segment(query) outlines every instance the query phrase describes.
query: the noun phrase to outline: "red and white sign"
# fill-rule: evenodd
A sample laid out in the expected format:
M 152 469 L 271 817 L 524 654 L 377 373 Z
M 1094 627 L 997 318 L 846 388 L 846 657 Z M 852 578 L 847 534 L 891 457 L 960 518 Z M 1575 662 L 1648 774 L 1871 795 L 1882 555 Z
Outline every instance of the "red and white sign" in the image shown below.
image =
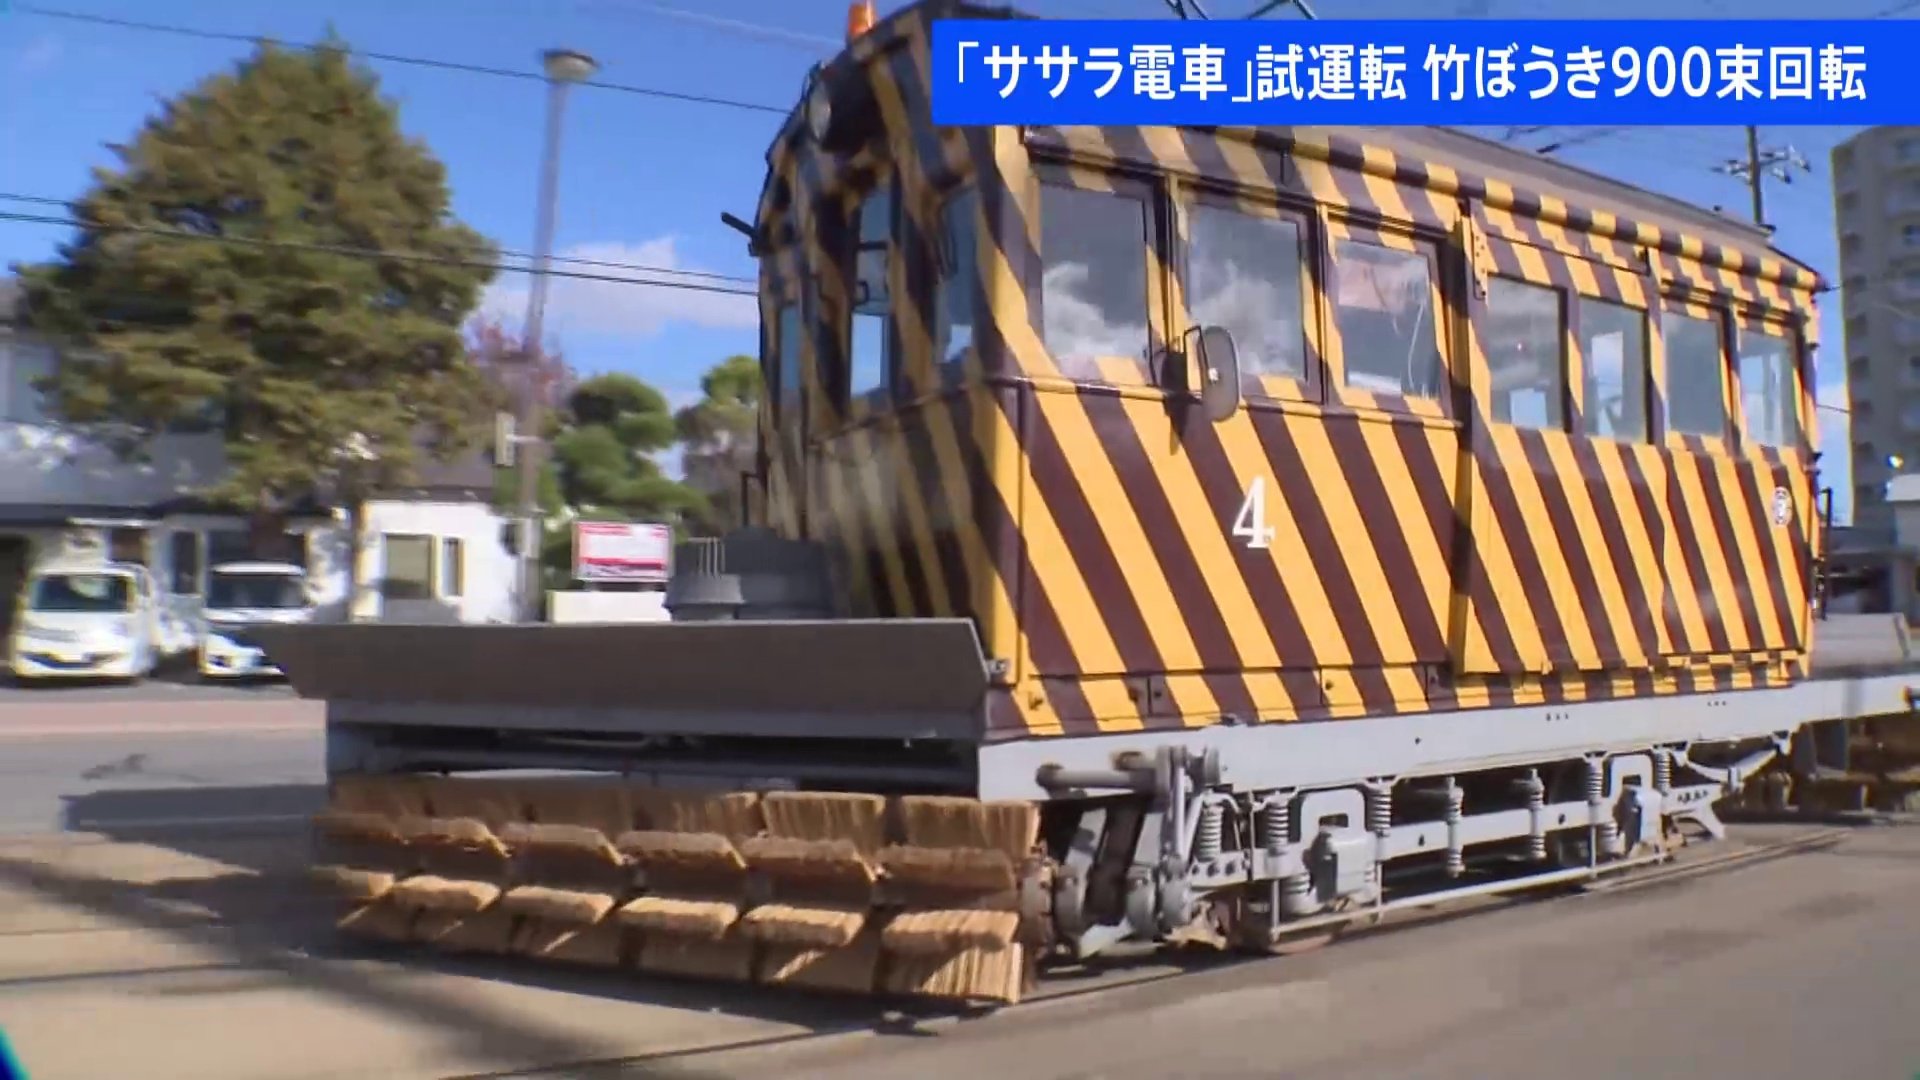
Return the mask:
M 581 582 L 628 582 L 665 583 L 669 578 L 672 541 L 671 527 L 661 524 L 576 521 L 574 527 L 574 577 Z

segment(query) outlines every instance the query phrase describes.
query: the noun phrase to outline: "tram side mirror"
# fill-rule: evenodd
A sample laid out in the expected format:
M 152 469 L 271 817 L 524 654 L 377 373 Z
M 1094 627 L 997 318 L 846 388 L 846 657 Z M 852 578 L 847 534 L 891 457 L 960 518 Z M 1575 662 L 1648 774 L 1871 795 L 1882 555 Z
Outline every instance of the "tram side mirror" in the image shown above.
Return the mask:
M 1237 360 L 1237 349 L 1229 331 L 1220 325 L 1201 328 L 1195 343 L 1196 360 L 1201 380 L 1201 398 L 1208 419 L 1218 424 L 1235 415 L 1240 403 L 1240 375 Z

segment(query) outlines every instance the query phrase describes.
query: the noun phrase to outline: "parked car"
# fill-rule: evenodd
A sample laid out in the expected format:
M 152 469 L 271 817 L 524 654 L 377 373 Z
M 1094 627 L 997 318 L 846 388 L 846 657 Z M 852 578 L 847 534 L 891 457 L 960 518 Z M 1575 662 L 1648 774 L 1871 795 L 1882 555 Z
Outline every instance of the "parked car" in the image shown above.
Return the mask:
M 46 565 L 31 572 L 23 586 L 9 646 L 13 675 L 23 681 L 69 678 L 108 678 L 135 682 L 149 676 L 160 661 L 160 614 L 152 577 L 144 567 L 126 562 L 82 565 Z
M 203 626 L 199 647 L 198 671 L 203 678 L 280 677 L 280 670 L 249 637 L 249 628 L 261 624 L 311 621 L 315 608 L 305 570 L 295 564 L 272 562 L 232 562 L 209 568 L 202 618 Z

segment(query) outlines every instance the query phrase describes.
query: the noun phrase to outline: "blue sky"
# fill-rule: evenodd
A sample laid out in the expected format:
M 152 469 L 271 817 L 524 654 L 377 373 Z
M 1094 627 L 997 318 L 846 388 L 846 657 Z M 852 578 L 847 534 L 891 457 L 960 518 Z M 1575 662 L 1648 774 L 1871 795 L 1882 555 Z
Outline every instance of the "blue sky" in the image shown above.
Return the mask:
M 0 14 L 0 192 L 69 199 L 85 188 L 89 167 L 111 162 L 104 143 L 131 135 L 158 100 L 243 57 L 248 46 L 49 17 L 35 7 L 289 41 L 316 41 L 330 25 L 356 49 L 531 71 L 542 48 L 562 46 L 588 50 L 602 63 L 602 80 L 785 108 L 797 99 L 808 65 L 837 49 L 847 9 L 839 0 L 481 0 L 322 0 L 300 4 L 239 0 L 14 0 L 11 14 Z M 744 276 L 754 273 L 740 237 L 717 220 L 723 210 L 750 217 L 763 175 L 762 153 L 779 119 L 773 113 L 676 101 L 597 88 L 580 88 L 567 114 L 556 250 L 563 255 Z M 424 138 L 448 165 L 457 214 L 511 250 L 530 250 L 543 98 L 535 82 L 371 61 L 410 132 Z M 700 373 L 730 353 L 755 351 L 754 307 L 749 298 L 607 283 L 556 281 L 547 326 L 571 362 L 584 371 L 621 370 L 646 378 L 678 402 L 697 397 Z M 1584 142 L 1579 128 L 1526 136 L 1524 146 L 1567 140 L 1562 159 L 1691 201 L 1746 212 L 1745 186 L 1712 166 L 1745 151 L 1738 128 L 1649 128 L 1616 132 Z M 1321 18 L 1526 18 L 1579 16 L 1584 8 L 1607 17 L 1807 17 L 1799 0 L 1618 0 L 1601 5 L 1575 0 L 1313 0 Z M 1768 190 L 1780 246 L 1838 278 L 1827 155 L 1851 128 L 1768 129 L 1765 143 L 1790 143 L 1813 162 L 1814 174 Z M 1052 17 L 1164 17 L 1163 0 L 1030 0 L 1021 10 Z M 63 234 L 55 227 L 0 221 L 0 263 L 46 257 Z M 1821 399 L 1845 406 L 1838 303 L 1824 304 Z M 1822 440 L 1842 516 L 1849 503 L 1844 415 L 1823 409 Z M 1839 0 L 1819 13 L 1853 17 L 1907 14 L 1920 0 Z M 524 304 L 524 275 L 503 275 L 488 302 L 517 324 Z M 1237 15 L 1254 0 L 1207 0 L 1215 16 Z

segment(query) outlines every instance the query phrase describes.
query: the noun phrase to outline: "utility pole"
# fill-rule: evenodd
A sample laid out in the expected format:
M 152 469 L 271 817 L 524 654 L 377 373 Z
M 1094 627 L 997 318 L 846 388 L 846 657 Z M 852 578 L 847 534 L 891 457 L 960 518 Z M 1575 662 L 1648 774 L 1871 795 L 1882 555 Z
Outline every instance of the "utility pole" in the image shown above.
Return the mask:
M 598 66 L 592 58 L 576 51 L 555 49 L 542 55 L 549 92 L 539 188 L 534 267 L 522 346 L 524 374 L 516 426 L 522 444 L 516 460 L 519 468 L 518 510 L 523 530 L 519 554 L 522 561 L 521 616 L 524 621 L 539 621 L 542 613 L 541 535 L 538 518 L 538 483 L 543 456 L 540 438 L 542 336 L 557 199 L 561 123 L 567 89 L 572 84 L 592 77 Z
M 1792 184 L 1795 171 L 1812 174 L 1811 163 L 1791 145 L 1762 149 L 1757 126 L 1746 125 L 1746 154 L 1744 159 L 1730 159 L 1714 167 L 1714 171 L 1745 179 L 1749 188 L 1753 221 L 1763 228 L 1768 227 L 1765 214 L 1764 183 L 1769 176 L 1785 184 Z

